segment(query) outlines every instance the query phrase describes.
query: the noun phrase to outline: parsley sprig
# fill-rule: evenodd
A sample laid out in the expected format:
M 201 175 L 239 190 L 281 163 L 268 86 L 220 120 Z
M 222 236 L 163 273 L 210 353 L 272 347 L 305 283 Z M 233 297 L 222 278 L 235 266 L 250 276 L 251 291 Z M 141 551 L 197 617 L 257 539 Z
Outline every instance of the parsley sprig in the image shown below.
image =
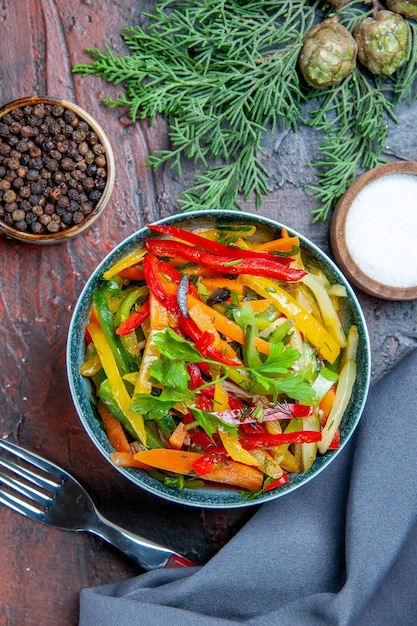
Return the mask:
M 135 394 L 131 409 L 142 414 L 146 418 L 158 421 L 178 403 L 184 403 L 192 413 L 196 423 L 210 436 L 218 429 L 236 434 L 236 427 L 223 421 L 213 414 L 194 407 L 197 394 L 205 387 L 228 378 L 230 367 L 203 357 L 194 346 L 171 329 L 166 329 L 154 334 L 153 338 L 161 356 L 150 367 L 149 373 L 153 383 L 162 388 L 160 395 Z M 314 401 L 314 393 L 310 384 L 299 375 L 292 373 L 290 369 L 300 356 L 299 352 L 281 342 L 271 344 L 271 351 L 264 363 L 255 369 L 239 365 L 239 370 L 246 373 L 249 379 L 258 384 L 267 391 L 273 393 L 275 400 L 280 393 L 301 402 L 308 403 Z M 219 378 L 193 390 L 188 387 L 190 379 L 186 364 L 207 363 L 224 370 Z

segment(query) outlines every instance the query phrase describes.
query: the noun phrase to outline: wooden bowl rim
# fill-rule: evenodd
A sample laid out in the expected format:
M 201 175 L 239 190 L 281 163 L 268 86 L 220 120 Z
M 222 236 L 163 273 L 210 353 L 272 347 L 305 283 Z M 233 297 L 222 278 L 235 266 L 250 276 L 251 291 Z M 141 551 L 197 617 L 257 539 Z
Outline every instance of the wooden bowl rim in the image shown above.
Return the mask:
M 377 167 L 361 175 L 348 189 L 338 202 L 334 210 L 330 226 L 330 242 L 334 257 L 337 263 L 350 282 L 366 293 L 381 299 L 397 301 L 404 300 L 412 300 L 417 298 L 417 286 L 407 287 L 397 287 L 380 282 L 367 275 L 352 257 L 346 241 L 346 222 L 351 205 L 360 192 L 369 184 L 380 178 L 398 174 L 405 174 L 417 176 L 417 161 L 405 161 L 388 163 Z
M 36 95 L 19 98 L 8 102 L 0 107 L 0 119 L 9 112 L 17 108 L 41 103 L 54 105 L 58 104 L 65 108 L 73 111 L 91 127 L 97 134 L 101 143 L 105 149 L 107 164 L 107 178 L 105 187 L 99 200 L 89 215 L 79 224 L 70 227 L 57 233 L 45 234 L 38 234 L 20 231 L 10 226 L 0 219 L 0 231 L 7 236 L 30 244 L 51 244 L 62 243 L 83 232 L 95 222 L 103 212 L 108 203 L 113 191 L 115 179 L 115 159 L 111 144 L 104 130 L 93 116 L 76 104 L 66 100 L 48 96 L 40 96 Z

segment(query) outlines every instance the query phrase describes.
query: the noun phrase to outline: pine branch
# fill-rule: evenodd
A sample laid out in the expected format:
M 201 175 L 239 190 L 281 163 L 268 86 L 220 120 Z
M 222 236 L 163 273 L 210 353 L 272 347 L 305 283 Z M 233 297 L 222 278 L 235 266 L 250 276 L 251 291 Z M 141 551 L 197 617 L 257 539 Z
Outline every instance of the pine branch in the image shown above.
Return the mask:
M 410 42 L 408 63 L 390 78 L 375 78 L 359 65 L 353 73 L 341 83 L 324 91 L 309 90 L 300 81 L 297 62 L 306 33 L 324 16 L 338 15 L 339 21 L 350 30 L 371 13 L 361 0 L 351 0 L 338 10 L 318 0 L 183 0 L 179 2 L 160 0 L 155 3 L 154 12 L 142 15 L 147 25 L 127 27 L 121 35 L 129 53 L 117 58 L 106 45 L 103 52 L 90 48 L 91 63 L 76 65 L 72 70 L 87 75 L 94 74 L 115 85 L 122 85 L 122 92 L 118 97 L 103 100 L 110 108 L 128 107 L 132 120 L 149 118 L 152 122 L 159 113 L 168 120 L 170 148 L 151 154 L 149 165 L 156 168 L 166 162 L 181 175 L 184 157 L 203 168 L 179 201 L 183 209 L 214 208 L 239 209 L 239 197 L 247 199 L 253 196 L 258 208 L 266 195 L 269 173 L 258 157 L 263 135 L 287 124 L 295 131 L 299 124 L 307 124 L 326 136 L 319 149 L 320 157 L 313 165 L 317 174 L 317 185 L 311 187 L 322 206 L 313 212 L 313 220 L 325 220 L 334 205 L 356 177 L 360 168 L 370 168 L 381 163 L 381 155 L 387 138 L 389 117 L 395 121 L 395 105 L 405 98 L 414 99 L 413 88 L 417 79 L 417 25 L 409 20 Z M 318 104 L 313 111 L 309 110 L 313 101 Z

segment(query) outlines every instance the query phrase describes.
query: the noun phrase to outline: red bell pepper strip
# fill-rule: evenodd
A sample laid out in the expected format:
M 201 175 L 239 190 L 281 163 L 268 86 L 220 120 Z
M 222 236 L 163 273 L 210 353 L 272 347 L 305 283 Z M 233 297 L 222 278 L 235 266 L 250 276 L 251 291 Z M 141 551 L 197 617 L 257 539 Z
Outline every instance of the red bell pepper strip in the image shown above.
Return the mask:
M 321 441 L 321 433 L 316 431 L 297 431 L 299 432 L 294 432 L 275 434 L 265 434 L 240 437 L 239 441 L 243 448 L 247 450 L 251 450 L 259 448 L 267 448 L 281 445 L 282 444 L 290 444 L 311 443 Z
M 272 261 L 264 259 L 252 258 L 242 258 L 232 259 L 229 257 L 221 257 L 177 241 L 165 240 L 147 240 L 146 245 L 148 251 L 157 256 L 168 257 L 178 257 L 207 267 L 218 272 L 230 274 L 248 274 L 257 276 L 273 278 L 280 281 L 293 282 L 298 281 L 308 273 L 303 270 L 288 267 L 274 260 Z
M 283 474 L 281 477 L 268 483 L 263 487 L 262 491 L 265 492 L 269 491 L 285 484 L 289 482 L 289 479 L 287 474 Z
M 202 456 L 195 461 L 192 466 L 197 473 L 201 475 L 207 474 L 213 470 L 219 462 L 226 459 L 229 455 L 225 449 L 221 447 L 213 447 L 212 449 Z
M 143 266 L 145 280 L 150 290 L 155 296 L 172 314 L 177 315 L 180 313 L 177 301 L 175 296 L 167 291 L 163 284 L 160 272 L 160 261 L 153 254 L 148 254 L 144 257 Z
M 341 437 L 340 429 L 337 429 L 333 438 L 333 439 L 329 445 L 328 449 L 330 450 L 334 450 L 338 449 L 340 445 L 340 441 Z
M 116 332 L 119 336 L 123 336 L 127 335 L 135 330 L 146 320 L 150 313 L 150 309 L 149 300 L 145 300 L 147 301 L 137 310 L 131 313 L 131 314 L 127 319 L 122 322 L 116 330 Z
M 264 429 L 266 428 L 261 424 L 257 422 L 253 422 L 249 423 L 244 423 L 241 427 L 244 433 L 251 436 L 256 435 L 266 434 L 268 432 Z
M 195 362 L 191 364 L 187 364 L 187 369 L 190 379 L 189 387 L 193 390 L 206 384 L 206 381 L 202 377 L 200 367 Z
M 203 357 L 217 361 L 228 366 L 238 367 L 240 364 L 221 354 L 212 344 L 214 339 L 210 332 L 202 332 L 193 321 L 191 318 L 186 318 L 181 314 L 178 316 L 180 328 L 194 343 L 197 349 Z
M 198 394 L 198 399 L 196 403 L 196 408 L 206 412 L 211 412 L 213 404 L 213 403 L 212 399 L 208 396 L 202 393 Z
M 143 261 L 143 266 L 146 282 L 150 290 L 161 303 L 173 314 L 177 317 L 180 328 L 184 334 L 192 340 L 204 358 L 209 358 L 229 366 L 238 366 L 239 364 L 224 356 L 211 345 L 214 339 L 210 333 L 202 333 L 191 318 L 186 318 L 181 312 L 175 295 L 167 290 L 162 274 L 165 274 L 174 280 L 174 277 L 178 278 L 179 272 L 174 268 L 168 264 L 159 260 L 152 254 L 147 254 Z M 201 351 L 199 347 L 199 341 L 201 346 Z
M 154 225 L 148 225 L 148 228 L 181 240 L 217 255 L 237 259 L 246 258 L 244 259 L 254 258 L 263 259 L 281 263 L 287 265 L 294 259 L 287 257 L 283 257 L 271 254 L 271 253 L 239 248 L 213 241 L 191 232 L 174 226 Z
M 245 404 L 238 398 L 237 397 L 232 395 L 233 394 L 228 394 L 228 403 L 231 410 L 242 410 L 245 408 Z
M 213 440 L 203 431 L 195 428 L 187 428 L 188 432 L 194 445 L 199 447 L 204 451 L 214 446 Z M 184 425 L 190 424 L 194 422 L 194 418 L 191 412 L 183 416 Z
M 87 329 L 86 327 L 84 331 L 84 335 L 85 345 L 88 346 L 91 342 L 92 344 L 92 339 L 90 334 Z

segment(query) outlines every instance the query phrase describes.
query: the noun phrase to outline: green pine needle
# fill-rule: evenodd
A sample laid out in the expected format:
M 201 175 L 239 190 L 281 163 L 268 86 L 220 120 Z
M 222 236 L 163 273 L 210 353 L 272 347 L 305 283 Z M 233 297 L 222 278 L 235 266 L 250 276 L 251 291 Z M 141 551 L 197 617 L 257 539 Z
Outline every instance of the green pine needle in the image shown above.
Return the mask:
M 321 206 L 313 212 L 313 220 L 325 220 L 334 205 L 356 177 L 360 168 L 370 168 L 383 162 L 381 157 L 387 137 L 387 121 L 394 118 L 395 105 L 405 98 L 413 98 L 413 86 L 417 77 L 417 32 L 415 23 L 409 20 L 410 38 L 409 61 L 392 79 L 377 80 L 359 67 L 339 85 L 321 92 L 307 89 L 300 80 L 297 63 L 305 35 L 327 13 L 319 1 L 293 0 L 264 1 L 260 0 L 184 0 L 180 2 L 156 1 L 154 13 L 145 15 L 147 26 L 130 26 L 121 34 L 130 53 L 117 58 L 106 45 L 104 51 L 90 48 L 91 64 L 75 65 L 73 71 L 88 75 L 94 74 L 115 85 L 122 85 L 123 90 L 117 99 L 108 98 L 103 101 L 109 108 L 128 107 L 132 120 L 148 118 L 153 122 L 158 114 L 166 118 L 169 125 L 170 149 L 151 154 L 148 164 L 155 169 L 167 161 L 181 177 L 183 159 L 192 160 L 200 169 L 192 186 L 184 191 L 179 201 L 182 210 L 211 209 L 240 209 L 240 199 L 254 198 L 257 209 L 267 194 L 270 174 L 260 159 L 263 135 L 278 127 L 290 126 L 295 132 L 302 122 L 325 134 L 315 167 L 317 182 L 312 188 Z M 340 12 L 339 20 L 350 30 L 370 13 L 361 0 L 351 0 Z M 317 101 L 316 109 L 311 110 L 311 101 Z M 327 15 L 332 15 L 333 8 L 329 5 Z

